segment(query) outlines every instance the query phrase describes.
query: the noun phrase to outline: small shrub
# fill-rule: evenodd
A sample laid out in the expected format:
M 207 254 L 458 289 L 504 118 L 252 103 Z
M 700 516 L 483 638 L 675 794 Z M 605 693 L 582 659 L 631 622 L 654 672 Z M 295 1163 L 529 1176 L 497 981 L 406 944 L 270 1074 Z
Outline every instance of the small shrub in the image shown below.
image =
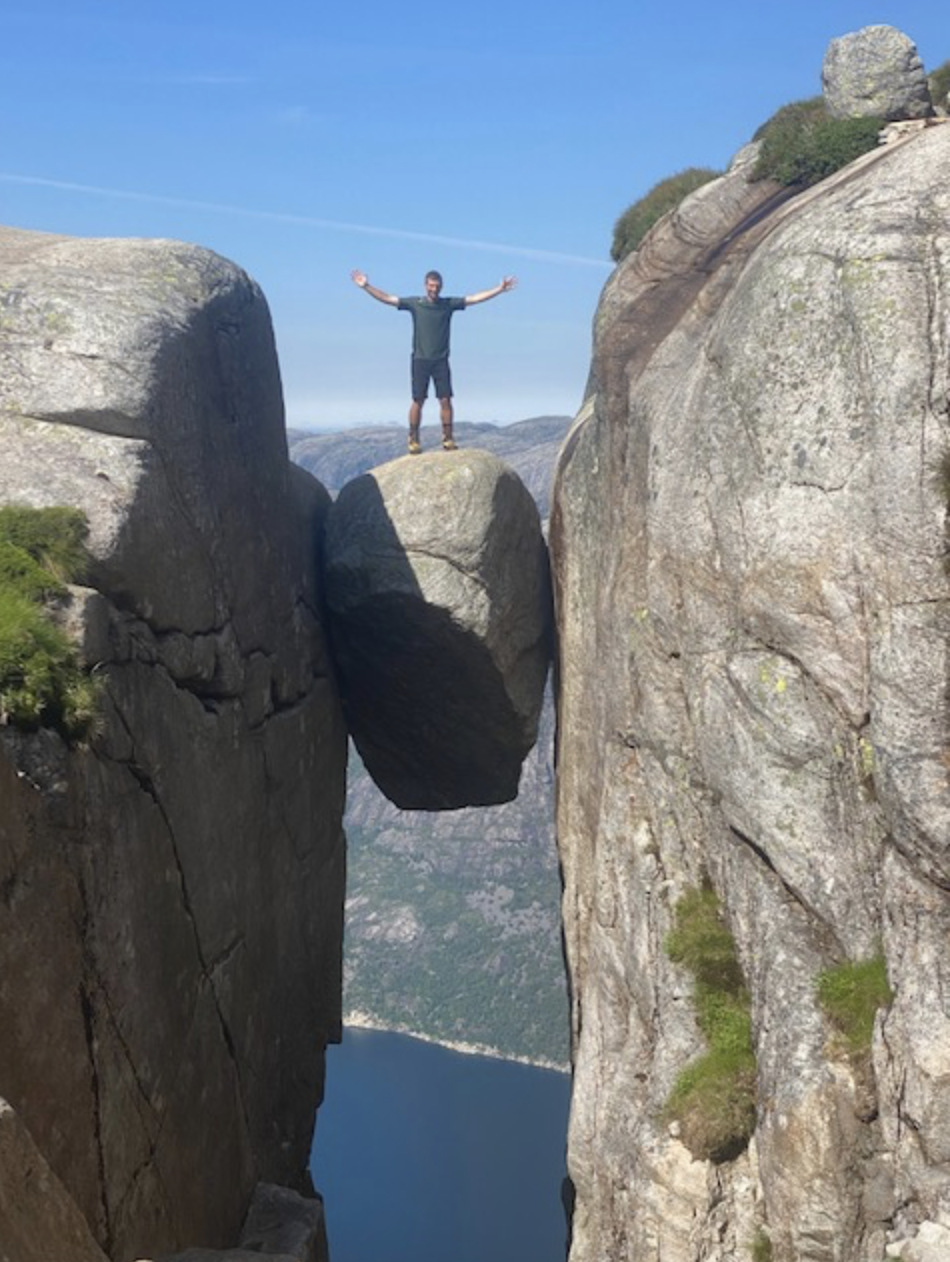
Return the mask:
M 950 61 L 947 61 L 928 75 L 928 85 L 933 105 L 946 110 L 950 93 Z
M 639 246 L 649 230 L 668 212 L 680 204 L 687 196 L 722 173 L 706 168 L 688 168 L 659 182 L 642 198 L 630 206 L 615 223 L 611 253 L 612 260 L 619 262 Z
M 872 958 L 855 962 L 848 961 L 823 971 L 818 978 L 818 997 L 820 1005 L 841 1039 L 848 1054 L 858 1058 L 868 1055 L 871 1046 L 875 1017 L 878 1010 L 892 1001 L 893 995 L 887 979 L 885 958 L 881 952 Z
M 785 186 L 807 187 L 816 183 L 877 146 L 884 120 L 876 117 L 834 118 L 829 114 L 822 98 L 815 97 L 784 106 L 756 132 L 755 138 L 762 143 L 753 176 L 757 179 L 770 178 Z
M 43 607 L 43 602 L 65 591 L 64 583 L 81 575 L 86 560 L 82 542 L 87 530 L 82 514 L 66 507 L 41 510 L 8 507 L 0 508 L 0 720 L 30 730 L 44 725 L 56 728 L 69 740 L 79 740 L 89 732 L 95 720 L 97 690 L 91 677 L 83 670 L 73 645 Z
M 695 1158 L 721 1162 L 734 1159 L 746 1148 L 756 1121 L 756 1063 L 752 1046 L 750 1004 L 731 935 L 725 926 L 714 891 L 708 888 L 688 892 L 674 908 L 674 926 L 664 944 L 669 958 L 687 968 L 693 975 L 697 1020 L 709 1047 L 706 1053 L 680 1071 L 664 1109 L 664 1119 L 678 1121 L 681 1138 Z
M 753 141 L 762 141 L 768 133 L 783 130 L 793 131 L 802 129 L 827 116 L 827 108 L 822 95 L 791 102 L 782 106 L 755 131 Z

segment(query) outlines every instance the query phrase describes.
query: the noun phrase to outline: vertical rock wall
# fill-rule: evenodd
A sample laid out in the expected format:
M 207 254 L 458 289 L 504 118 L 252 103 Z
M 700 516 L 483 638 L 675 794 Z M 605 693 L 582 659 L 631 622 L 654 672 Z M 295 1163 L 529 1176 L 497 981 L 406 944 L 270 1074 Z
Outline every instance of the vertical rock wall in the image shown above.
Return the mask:
M 0 1089 L 112 1258 L 119 1261 L 190 1245 L 231 1244 L 258 1179 L 305 1187 L 312 1121 L 322 1090 L 323 1046 L 338 1035 L 342 929 L 345 736 L 321 625 L 318 552 L 327 497 L 317 483 L 288 463 L 276 356 L 266 303 L 244 273 L 207 252 L 169 242 L 77 241 L 3 230 L 0 240 L 0 503 L 80 506 L 90 520 L 91 575 L 65 611 L 102 683 L 102 720 L 88 747 L 69 751 L 53 733 L 0 734 Z
M 684 203 L 611 278 L 597 314 L 591 394 L 561 455 L 550 535 L 559 631 L 558 833 L 565 879 L 565 931 L 573 997 L 575 1081 L 568 1161 L 576 1192 L 572 1262 L 688 1262 L 748 1258 L 754 1243 L 770 1240 L 775 1262 L 881 1262 L 887 1244 L 950 1222 L 950 960 L 946 948 L 950 923 L 950 582 L 947 569 L 947 491 L 935 474 L 950 448 L 950 193 L 950 126 L 934 125 L 870 155 L 791 202 L 746 181 L 747 157 Z M 695 1160 L 660 1113 L 679 1070 L 702 1050 L 688 974 L 663 949 L 678 896 L 708 879 L 719 895 L 751 993 L 758 1082 L 757 1131 L 746 1153 L 721 1165 Z M 877 1016 L 871 1067 L 858 1068 L 836 1045 L 815 993 L 821 969 L 873 955 L 882 945 L 895 1000 Z

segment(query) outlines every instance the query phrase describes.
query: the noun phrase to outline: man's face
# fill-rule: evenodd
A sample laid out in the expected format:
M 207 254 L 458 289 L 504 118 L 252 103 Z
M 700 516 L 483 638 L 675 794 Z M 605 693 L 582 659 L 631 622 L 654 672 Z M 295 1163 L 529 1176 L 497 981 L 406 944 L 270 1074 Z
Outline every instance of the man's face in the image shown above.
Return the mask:
M 425 281 L 426 297 L 431 301 L 436 300 L 439 296 L 443 284 L 438 279 L 431 277 L 427 277 Z

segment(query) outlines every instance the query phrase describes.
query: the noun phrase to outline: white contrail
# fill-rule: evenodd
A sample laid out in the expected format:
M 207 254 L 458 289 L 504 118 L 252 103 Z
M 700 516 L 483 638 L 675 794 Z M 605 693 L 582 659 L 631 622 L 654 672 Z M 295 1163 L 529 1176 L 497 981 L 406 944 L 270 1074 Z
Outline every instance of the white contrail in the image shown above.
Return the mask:
M 423 242 L 453 247 L 511 255 L 546 262 L 585 266 L 608 270 L 614 265 L 609 262 L 584 256 L 442 235 L 317 218 L 285 212 L 271 211 L 97 186 L 40 177 L 0 172 L 0 182 L 48 188 L 62 191 L 213 213 L 230 215 L 334 231 Z

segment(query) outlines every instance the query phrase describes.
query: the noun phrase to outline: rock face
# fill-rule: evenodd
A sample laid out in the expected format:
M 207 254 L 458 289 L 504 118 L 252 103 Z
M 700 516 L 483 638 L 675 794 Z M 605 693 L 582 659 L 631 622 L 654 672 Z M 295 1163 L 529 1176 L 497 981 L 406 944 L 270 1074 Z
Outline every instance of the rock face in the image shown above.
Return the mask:
M 568 1162 L 576 1193 L 572 1262 L 732 1262 L 768 1238 L 776 1262 L 882 1262 L 888 1241 L 928 1239 L 950 1212 L 950 957 L 946 949 L 950 927 L 950 596 L 947 487 L 934 474 L 950 448 L 948 392 L 950 260 L 950 126 L 936 125 L 908 134 L 792 200 L 770 205 L 768 188 L 745 183 L 746 158 L 667 218 L 608 281 L 597 317 L 590 395 L 561 453 L 550 544 L 559 637 L 558 835 L 565 882 L 565 936 L 572 988 L 575 1078 Z M 676 1075 L 702 1048 L 689 977 L 663 950 L 677 898 L 707 880 L 718 892 L 751 995 L 758 1098 L 756 1135 L 746 1153 L 720 1166 L 694 1159 L 660 1115 Z M 894 1000 L 877 1014 L 870 1066 L 848 1059 L 836 1044 L 816 997 L 817 974 L 834 963 L 871 957 L 882 945 Z
M 142 1255 L 233 1243 L 258 1179 L 305 1186 L 313 1114 L 322 1090 L 322 1047 L 339 1029 L 344 856 L 341 830 L 346 735 L 321 630 L 316 554 L 328 496 L 287 458 L 278 373 L 267 307 L 257 287 L 239 270 L 205 251 L 169 242 L 79 241 L 4 230 L 0 235 L 0 502 L 80 506 L 90 519 L 91 587 L 73 590 L 71 620 L 102 683 L 102 721 L 88 748 L 68 750 L 52 733 L 0 735 L 0 1086 L 107 1253 L 119 1262 Z
M 516 796 L 522 761 L 535 740 L 549 657 L 549 593 L 546 551 L 535 503 L 515 473 L 487 452 L 466 450 L 399 459 L 345 485 L 328 516 L 325 563 L 332 633 L 348 725 L 369 772 L 383 793 L 402 809 L 436 810 L 506 802 Z
M 83 1216 L 59 1180 L 51 1170 L 15 1112 L 5 1101 L 0 1100 L 0 1220 L 2 1256 L 20 1262 L 48 1262 L 52 1258 L 67 1258 L 72 1262 L 108 1262 L 96 1243 Z
M 878 116 L 889 121 L 929 117 L 934 113 L 926 74 L 914 42 L 901 31 L 886 25 L 873 25 L 831 41 L 826 52 L 822 73 L 823 95 L 830 111 L 835 117 Z

